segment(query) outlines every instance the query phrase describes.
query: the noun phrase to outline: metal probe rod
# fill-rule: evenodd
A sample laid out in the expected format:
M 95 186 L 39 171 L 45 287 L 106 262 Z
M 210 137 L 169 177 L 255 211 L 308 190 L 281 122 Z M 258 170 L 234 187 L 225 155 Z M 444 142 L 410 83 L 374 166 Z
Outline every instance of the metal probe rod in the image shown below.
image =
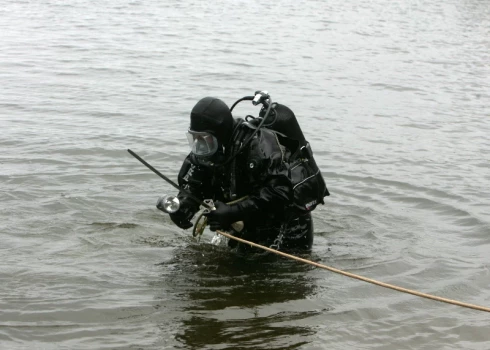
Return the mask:
M 188 191 L 179 187 L 177 184 L 167 177 L 161 173 L 138 155 L 130 149 L 126 150 L 134 157 L 151 170 L 157 175 L 163 179 L 174 187 L 180 191 L 185 192 L 185 194 L 198 203 L 206 208 L 210 210 L 213 210 L 213 206 L 212 206 L 205 202 L 201 200 Z

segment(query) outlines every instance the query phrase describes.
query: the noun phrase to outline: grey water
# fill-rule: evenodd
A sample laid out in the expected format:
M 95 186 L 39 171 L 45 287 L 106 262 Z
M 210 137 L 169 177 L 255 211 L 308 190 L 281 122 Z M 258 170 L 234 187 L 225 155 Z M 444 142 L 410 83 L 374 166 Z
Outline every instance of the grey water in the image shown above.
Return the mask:
M 490 349 L 489 313 L 414 297 L 279 257 L 243 257 L 210 243 L 214 235 L 207 230 L 199 243 L 186 231 L 180 230 L 155 206 L 158 196 L 176 191 L 126 152 L 129 147 L 174 181 L 184 157 L 189 150 L 185 135 L 190 110 L 199 98 L 216 95 L 228 104 L 257 90 L 268 90 L 273 100 L 288 105 L 296 114 L 332 194 L 314 211 L 315 241 L 310 260 L 370 278 L 451 299 L 490 307 L 490 2 L 483 0 L 415 0 L 291 1 L 108 0 L 104 1 L 2 0 L 0 12 L 0 349 Z M 234 112 L 236 117 L 258 113 L 254 105 L 241 103 Z

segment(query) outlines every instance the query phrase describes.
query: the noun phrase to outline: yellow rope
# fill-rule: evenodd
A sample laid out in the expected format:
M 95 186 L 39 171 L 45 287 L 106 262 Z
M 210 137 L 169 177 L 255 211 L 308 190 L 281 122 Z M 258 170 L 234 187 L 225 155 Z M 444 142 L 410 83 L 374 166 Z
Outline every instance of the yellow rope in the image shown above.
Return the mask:
M 245 196 L 244 196 L 235 200 L 225 203 L 229 205 L 237 203 L 248 198 L 249 196 L 247 195 Z
M 490 312 L 490 308 L 449 299 L 428 294 L 393 285 L 344 271 L 318 263 L 292 255 L 264 246 L 240 238 L 219 230 L 217 230 L 218 233 L 230 239 L 274 253 L 282 256 L 308 264 L 336 273 L 373 284 L 398 291 L 433 300 L 481 311 Z

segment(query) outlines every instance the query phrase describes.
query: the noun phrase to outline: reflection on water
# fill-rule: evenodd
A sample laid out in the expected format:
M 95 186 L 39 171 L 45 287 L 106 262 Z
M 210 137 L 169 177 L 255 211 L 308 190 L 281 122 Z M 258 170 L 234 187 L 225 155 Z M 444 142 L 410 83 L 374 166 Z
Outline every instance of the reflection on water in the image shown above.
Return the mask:
M 314 282 L 308 274 L 312 267 L 272 255 L 239 256 L 226 248 L 204 244 L 187 246 L 178 251 L 171 262 L 160 264 L 166 271 L 171 264 L 175 268 L 171 274 L 164 273 L 162 283 L 164 290 L 178 295 L 181 301 L 185 300 L 180 311 L 185 316 L 180 320 L 181 325 L 176 338 L 182 344 L 192 348 L 200 348 L 220 344 L 220 347 L 237 348 L 293 348 L 304 343 L 314 331 L 300 322 L 318 312 L 299 308 L 287 302 L 307 299 L 315 290 Z

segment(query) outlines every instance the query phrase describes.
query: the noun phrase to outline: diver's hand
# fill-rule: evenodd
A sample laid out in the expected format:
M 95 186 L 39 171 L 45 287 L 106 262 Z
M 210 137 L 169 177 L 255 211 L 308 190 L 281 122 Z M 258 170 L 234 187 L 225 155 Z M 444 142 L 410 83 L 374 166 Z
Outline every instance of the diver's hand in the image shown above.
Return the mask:
M 239 206 L 235 204 L 233 205 L 229 205 L 219 201 L 215 201 L 215 210 L 212 210 L 204 214 L 208 218 L 208 222 L 211 231 L 221 230 L 225 230 L 229 229 L 230 225 L 235 222 L 240 220 L 241 215 L 241 211 Z

